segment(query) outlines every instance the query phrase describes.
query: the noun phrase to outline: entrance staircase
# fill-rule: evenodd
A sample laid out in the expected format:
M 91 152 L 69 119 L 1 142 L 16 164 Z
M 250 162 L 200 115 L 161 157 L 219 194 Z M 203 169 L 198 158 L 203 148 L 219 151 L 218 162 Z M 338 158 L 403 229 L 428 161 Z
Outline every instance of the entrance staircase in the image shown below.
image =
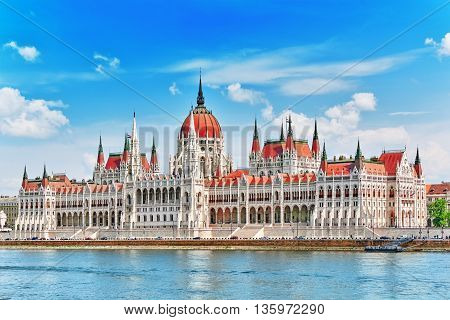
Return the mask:
M 252 239 L 257 238 L 259 233 L 262 232 L 264 228 L 261 226 L 244 226 L 243 228 L 236 230 L 233 234 L 233 236 L 235 236 L 239 238 L 240 239 Z

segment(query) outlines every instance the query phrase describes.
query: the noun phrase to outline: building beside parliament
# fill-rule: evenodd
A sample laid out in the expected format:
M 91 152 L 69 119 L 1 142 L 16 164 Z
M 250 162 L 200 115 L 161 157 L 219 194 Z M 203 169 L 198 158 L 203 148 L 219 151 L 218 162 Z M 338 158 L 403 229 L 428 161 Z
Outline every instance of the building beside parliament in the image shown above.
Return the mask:
M 282 228 L 294 224 L 307 228 L 403 227 L 425 227 L 427 223 L 425 184 L 418 149 L 414 163 L 410 163 L 405 150 L 385 151 L 377 158 L 365 159 L 359 141 L 355 145 L 355 155 L 348 158 L 328 159 L 324 143 L 320 146 L 317 123 L 310 146 L 309 141 L 296 139 L 290 118 L 280 129 L 280 138 L 261 143 L 255 121 L 248 169 L 235 170 L 230 156 L 225 153 L 223 136 L 219 122 L 207 108 L 200 81 L 196 107 L 191 109 L 180 129 L 176 154 L 169 161 L 169 172 L 161 173 L 155 143 L 149 158 L 140 149 L 135 115 L 132 123 L 131 134 L 125 134 L 123 151 L 105 156 L 101 138 L 99 143 L 97 161 L 91 181 L 70 180 L 65 174 L 48 175 L 45 165 L 42 177 L 29 179 L 25 168 L 18 197 L 19 212 L 14 225 L 17 236 L 26 237 L 47 231 L 88 229 L 131 230 L 158 228 L 172 228 L 175 237 L 182 230 L 188 230 L 193 237 L 205 230 L 227 228 L 231 230 L 250 228 Z

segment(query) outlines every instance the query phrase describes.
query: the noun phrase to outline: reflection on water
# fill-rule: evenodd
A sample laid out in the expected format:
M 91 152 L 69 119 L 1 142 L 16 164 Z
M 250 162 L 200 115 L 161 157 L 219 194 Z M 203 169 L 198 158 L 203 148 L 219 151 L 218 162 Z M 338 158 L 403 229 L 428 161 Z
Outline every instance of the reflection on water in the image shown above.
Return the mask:
M 450 298 L 450 255 L 446 253 L 405 253 L 397 254 L 387 253 L 256 251 L 161 250 L 0 250 L 0 299 L 446 299 Z

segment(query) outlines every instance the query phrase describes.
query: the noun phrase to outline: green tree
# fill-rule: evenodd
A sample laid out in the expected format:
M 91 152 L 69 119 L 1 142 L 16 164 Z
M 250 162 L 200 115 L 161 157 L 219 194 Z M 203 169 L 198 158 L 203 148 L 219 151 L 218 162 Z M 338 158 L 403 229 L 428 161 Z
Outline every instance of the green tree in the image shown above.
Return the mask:
M 447 203 L 445 199 L 437 199 L 428 205 L 428 210 L 434 226 L 439 227 L 446 227 L 449 225 L 450 219 L 450 212 L 447 208 Z

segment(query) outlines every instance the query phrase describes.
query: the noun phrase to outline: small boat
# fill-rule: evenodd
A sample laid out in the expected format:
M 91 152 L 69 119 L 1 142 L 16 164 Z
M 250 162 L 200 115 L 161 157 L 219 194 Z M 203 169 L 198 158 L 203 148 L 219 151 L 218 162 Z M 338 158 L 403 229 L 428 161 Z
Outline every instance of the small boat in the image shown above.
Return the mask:
M 400 252 L 404 251 L 404 248 L 400 246 L 396 245 L 386 245 L 382 246 L 367 246 L 365 247 L 365 251 L 370 252 Z

